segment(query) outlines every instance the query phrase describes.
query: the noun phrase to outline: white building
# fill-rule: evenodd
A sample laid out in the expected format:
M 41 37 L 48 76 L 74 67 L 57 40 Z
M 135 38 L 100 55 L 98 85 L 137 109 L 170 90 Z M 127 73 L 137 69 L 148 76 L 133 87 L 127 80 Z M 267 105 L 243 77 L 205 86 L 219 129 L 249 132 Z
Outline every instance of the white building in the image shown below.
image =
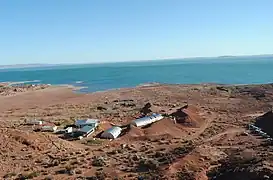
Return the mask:
M 122 130 L 122 128 L 115 126 L 114 126 L 110 128 L 105 131 L 101 134 L 101 137 L 107 139 L 115 139 L 121 134 Z
M 93 133 L 94 133 L 95 129 L 95 127 L 93 126 L 85 126 L 78 130 L 78 132 L 79 132 L 85 136 L 86 137 L 87 137 Z
M 41 127 L 41 131 L 45 131 L 54 132 L 57 130 L 57 126 L 53 125 L 46 125 Z
M 82 120 L 77 120 L 75 121 L 75 125 L 80 128 L 86 126 L 92 126 L 97 127 L 99 123 L 99 120 L 97 119 L 84 119 Z
M 30 120 L 26 121 L 26 124 L 31 125 L 42 125 L 43 123 L 43 121 L 39 120 L 37 120 L 33 119 L 35 120 Z
M 131 124 L 137 127 L 145 126 L 160 120 L 163 119 L 163 116 L 159 114 L 153 114 L 152 116 L 148 116 L 134 120 Z
M 156 121 L 158 121 L 164 118 L 161 114 L 155 114 L 155 112 L 152 116 L 154 117 Z
M 68 127 L 65 129 L 65 133 L 72 133 L 73 132 L 73 128 L 72 127 Z

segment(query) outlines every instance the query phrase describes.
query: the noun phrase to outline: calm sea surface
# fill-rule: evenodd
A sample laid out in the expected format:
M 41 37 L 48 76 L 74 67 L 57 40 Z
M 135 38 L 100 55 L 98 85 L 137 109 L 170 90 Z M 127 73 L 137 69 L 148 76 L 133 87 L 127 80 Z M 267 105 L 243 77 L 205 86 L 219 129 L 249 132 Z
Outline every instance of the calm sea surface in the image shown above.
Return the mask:
M 122 63 L 77 65 L 71 65 L 48 67 L 31 68 L 11 69 L 0 69 L 0 82 L 15 81 L 29 81 L 40 80 L 35 82 L 36 83 L 52 84 L 56 85 L 61 84 L 68 84 L 86 87 L 80 91 L 85 92 L 91 92 L 126 87 L 132 87 L 147 83 L 157 82 L 158 83 L 180 83 L 184 84 L 207 83 L 241 84 L 264 83 L 269 83 L 273 82 L 273 57 L 252 57 L 234 58 L 211 58 L 175 60 L 154 61 Z

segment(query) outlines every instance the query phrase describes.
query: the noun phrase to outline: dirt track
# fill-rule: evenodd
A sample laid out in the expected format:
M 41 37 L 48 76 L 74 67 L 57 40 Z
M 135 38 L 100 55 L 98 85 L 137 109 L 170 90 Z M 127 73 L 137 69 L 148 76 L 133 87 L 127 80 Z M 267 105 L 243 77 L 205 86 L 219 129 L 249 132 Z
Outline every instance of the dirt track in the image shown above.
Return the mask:
M 4 136 L 0 136 L 0 156 L 1 164 L 0 176 L 13 178 L 23 176 L 32 176 L 37 179 L 43 179 L 47 177 L 54 177 L 54 179 L 73 179 L 92 176 L 98 179 L 105 177 L 122 177 L 126 179 L 135 179 L 140 176 L 150 179 L 182 179 L 189 178 L 203 180 L 212 178 L 206 175 L 221 164 L 223 160 L 237 153 L 250 154 L 244 152 L 247 150 L 257 157 L 261 157 L 263 163 L 269 170 L 273 164 L 270 160 L 273 149 L 270 145 L 264 148 L 264 141 L 261 137 L 252 135 L 246 128 L 247 124 L 254 122 L 254 118 L 270 110 L 273 99 L 272 95 L 273 89 L 272 85 L 256 86 L 228 86 L 221 87 L 217 85 L 155 85 L 157 86 L 141 87 L 88 94 L 75 94 L 68 88 L 63 87 L 59 88 L 55 87 L 35 91 L 18 93 L 11 96 L 0 96 L 0 103 L 1 120 L 0 131 Z M 134 128 L 121 137 L 113 141 L 100 140 L 95 144 L 86 144 L 86 140 L 69 142 L 61 139 L 56 135 L 48 133 L 33 132 L 32 128 L 22 125 L 26 119 L 37 118 L 63 126 L 71 123 L 78 118 L 100 118 L 103 124 L 97 133 L 101 132 L 112 124 L 125 125 L 140 115 L 140 109 L 148 102 L 152 103 L 151 111 L 165 114 L 171 114 L 186 105 L 190 106 L 183 111 L 190 117 L 183 122 L 175 124 L 170 117 L 144 128 Z M 102 167 L 98 167 L 93 164 L 97 157 L 103 158 Z M 252 166 L 252 171 L 257 172 L 263 165 Z M 255 89 L 252 93 L 251 88 Z M 266 158 L 263 154 L 267 154 Z

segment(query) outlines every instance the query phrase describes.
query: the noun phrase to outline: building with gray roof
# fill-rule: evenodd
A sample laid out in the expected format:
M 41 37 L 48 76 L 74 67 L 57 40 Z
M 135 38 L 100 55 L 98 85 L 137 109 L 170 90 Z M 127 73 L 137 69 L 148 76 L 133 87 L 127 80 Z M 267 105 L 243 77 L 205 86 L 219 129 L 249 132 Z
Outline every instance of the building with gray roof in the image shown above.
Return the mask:
M 101 137 L 107 139 L 115 139 L 121 134 L 122 130 L 123 129 L 117 126 L 114 126 L 110 128 L 105 131 L 101 134 Z
M 133 121 L 132 122 L 131 124 L 137 127 L 145 126 L 160 120 L 163 119 L 163 116 L 159 114 L 154 114 L 150 116 L 147 116 L 137 119 Z

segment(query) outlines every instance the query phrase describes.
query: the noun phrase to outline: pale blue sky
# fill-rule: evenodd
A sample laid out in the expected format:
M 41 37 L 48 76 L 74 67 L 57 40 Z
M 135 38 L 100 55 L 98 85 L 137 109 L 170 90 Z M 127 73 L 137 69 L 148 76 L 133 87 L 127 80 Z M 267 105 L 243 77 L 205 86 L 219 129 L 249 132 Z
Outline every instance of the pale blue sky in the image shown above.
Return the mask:
M 175 58 L 207 56 L 265 54 L 273 54 L 273 0 L 267 0 L 43 0 L 0 0 L 0 64 L 45 63 L 87 63 L 111 61 L 144 60 L 163 58 Z

